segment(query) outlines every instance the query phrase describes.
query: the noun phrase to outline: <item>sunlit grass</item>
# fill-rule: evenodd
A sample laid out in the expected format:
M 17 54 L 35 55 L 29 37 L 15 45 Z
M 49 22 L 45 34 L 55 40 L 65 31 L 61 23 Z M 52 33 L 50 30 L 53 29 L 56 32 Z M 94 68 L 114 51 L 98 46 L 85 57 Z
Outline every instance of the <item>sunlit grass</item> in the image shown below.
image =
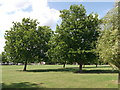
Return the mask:
M 20 88 L 56 88 L 117 88 L 118 86 L 117 84 L 118 74 L 115 72 L 113 70 L 110 66 L 106 65 L 108 66 L 101 65 L 103 66 L 98 66 L 96 69 L 95 65 L 87 65 L 82 69 L 86 72 L 84 73 L 76 73 L 74 72 L 78 71 L 78 65 L 66 65 L 66 69 L 64 69 L 63 70 L 62 65 L 28 65 L 27 70 L 29 71 L 22 71 L 23 67 L 22 65 L 20 66 L 13 65 L 15 66 L 10 65 L 12 66 L 2 66 L 2 79 L 3 87 Z M 99 72 L 103 71 L 102 72 L 102 73 Z

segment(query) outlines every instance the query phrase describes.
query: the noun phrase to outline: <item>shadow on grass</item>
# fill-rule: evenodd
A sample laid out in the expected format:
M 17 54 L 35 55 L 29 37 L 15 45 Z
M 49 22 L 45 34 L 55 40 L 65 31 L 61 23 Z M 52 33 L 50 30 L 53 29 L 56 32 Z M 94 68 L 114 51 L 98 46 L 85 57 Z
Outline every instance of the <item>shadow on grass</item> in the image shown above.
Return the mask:
M 118 73 L 118 70 L 84 70 L 81 72 L 77 71 L 73 73 L 84 73 L 82 74 L 89 73 L 97 74 L 104 73 Z
M 102 69 L 94 70 L 84 70 L 81 72 L 79 72 L 79 71 L 78 67 L 74 67 L 70 68 L 66 68 L 54 69 L 42 69 L 28 70 L 24 72 L 67 72 L 80 73 L 98 73 L 98 74 L 101 73 L 118 73 L 118 70 L 100 70 Z M 23 70 L 18 70 L 21 71 Z
M 30 70 L 24 71 L 27 72 L 70 72 L 79 71 L 75 68 L 60 68 L 56 69 L 40 69 Z M 18 70 L 21 71 L 23 70 Z
M 12 83 L 9 85 L 8 85 L 4 83 L 2 83 L 2 87 L 3 89 L 14 88 L 45 88 L 40 85 L 44 83 L 35 84 L 37 83 L 24 82 L 20 82 L 22 83 Z

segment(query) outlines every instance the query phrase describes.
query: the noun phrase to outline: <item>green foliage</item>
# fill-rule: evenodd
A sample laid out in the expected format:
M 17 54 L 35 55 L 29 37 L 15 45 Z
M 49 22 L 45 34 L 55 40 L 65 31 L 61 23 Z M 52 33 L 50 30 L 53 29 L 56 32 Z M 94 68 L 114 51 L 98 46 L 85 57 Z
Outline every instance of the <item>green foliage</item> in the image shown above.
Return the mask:
M 62 21 L 61 25 L 57 26 L 56 32 L 54 38 L 51 42 L 54 44 L 52 49 L 51 47 L 51 51 L 53 55 L 54 52 L 54 56 L 59 56 L 59 60 L 61 57 L 61 59 L 65 58 L 64 59 L 70 62 L 78 62 L 79 64 L 83 64 L 94 60 L 95 57 L 93 56 L 96 56 L 96 52 L 95 54 L 94 50 L 96 46 L 96 42 L 99 32 L 97 29 L 98 29 L 98 25 L 100 22 L 98 18 L 98 15 L 92 13 L 88 15 L 86 15 L 86 11 L 84 7 L 85 6 L 79 5 L 71 5 L 69 10 L 62 10 L 60 11 L 61 15 L 60 16 L 62 20 Z
M 7 60 L 7 55 L 4 51 L 3 53 L 2 51 L 1 58 L 2 63 L 9 62 L 8 58 Z
M 44 60 L 46 58 L 45 53 L 48 49 L 49 48 L 47 44 L 52 33 L 51 29 L 47 26 L 38 26 L 39 23 L 35 20 L 28 18 L 24 18 L 23 17 L 22 22 L 13 22 L 13 25 L 10 30 L 6 31 L 5 36 L 6 42 L 5 51 L 7 55 L 7 59 L 8 59 L 13 62 L 21 62 L 26 63 L 33 62 L 37 60 L 40 61 L 40 60 Z
M 64 37 L 57 33 L 52 36 L 50 41 L 49 42 L 50 48 L 47 53 L 52 62 L 59 63 L 64 63 L 65 64 L 68 59 L 68 50 L 69 52 L 67 44 L 65 43 L 63 39 L 64 39 Z M 59 29 L 59 27 L 58 25 L 56 29 Z
M 120 44 L 119 46 L 120 40 L 120 28 L 119 23 L 120 19 L 119 18 L 119 14 L 120 12 L 118 12 L 118 8 L 117 6 L 115 7 L 108 12 L 107 14 L 103 19 L 102 29 L 103 29 L 101 32 L 101 34 L 98 41 L 98 48 L 100 59 L 106 62 L 107 62 L 120 70 Z

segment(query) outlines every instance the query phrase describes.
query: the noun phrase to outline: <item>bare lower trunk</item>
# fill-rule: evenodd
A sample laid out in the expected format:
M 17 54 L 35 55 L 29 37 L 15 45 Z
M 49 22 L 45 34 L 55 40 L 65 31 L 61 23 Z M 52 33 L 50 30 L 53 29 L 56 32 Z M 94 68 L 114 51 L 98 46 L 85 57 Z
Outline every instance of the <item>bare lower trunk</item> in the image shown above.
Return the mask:
M 120 90 L 120 72 L 119 70 L 118 77 L 118 87 L 119 89 L 117 90 Z
M 63 68 L 65 68 L 66 60 L 63 65 Z
M 79 64 L 79 72 L 82 72 L 82 64 Z
M 96 67 L 99 67 L 97 65 L 96 63 Z
M 27 59 L 25 62 L 23 71 L 26 71 L 27 65 Z
M 63 68 L 65 68 L 65 62 L 63 65 Z

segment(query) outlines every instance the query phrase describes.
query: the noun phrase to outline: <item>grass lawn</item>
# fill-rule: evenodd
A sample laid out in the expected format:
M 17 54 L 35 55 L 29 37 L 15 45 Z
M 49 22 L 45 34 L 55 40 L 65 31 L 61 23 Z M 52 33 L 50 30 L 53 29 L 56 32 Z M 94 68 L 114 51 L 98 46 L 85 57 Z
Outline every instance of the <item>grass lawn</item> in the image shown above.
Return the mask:
M 28 71 L 22 71 L 23 67 L 22 65 L 20 66 L 13 65 L 9 66 L 2 66 L 2 82 L 3 88 L 116 88 L 118 87 L 117 83 L 118 75 L 116 71 L 112 71 L 114 70 L 109 66 L 98 66 L 96 69 L 95 65 L 87 65 L 83 68 L 84 72 L 82 73 L 75 73 L 78 69 L 78 65 L 66 65 L 66 68 L 64 69 L 63 70 L 62 65 L 28 65 L 27 68 Z

